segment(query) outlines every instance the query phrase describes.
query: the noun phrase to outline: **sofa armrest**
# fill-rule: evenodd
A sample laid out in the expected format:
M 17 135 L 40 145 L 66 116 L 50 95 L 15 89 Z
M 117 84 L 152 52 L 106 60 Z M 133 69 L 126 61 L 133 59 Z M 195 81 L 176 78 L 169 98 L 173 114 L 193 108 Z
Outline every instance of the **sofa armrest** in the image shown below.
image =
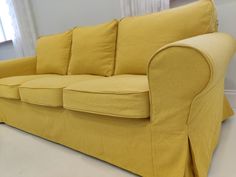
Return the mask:
M 193 100 L 207 92 L 218 84 L 222 85 L 221 93 L 223 96 L 223 82 L 228 64 L 236 50 L 236 42 L 231 36 L 221 33 L 212 33 L 210 34 L 202 35 L 180 41 L 167 45 L 156 52 L 151 59 L 148 66 L 148 75 L 150 92 L 151 110 L 151 121 L 154 123 L 161 123 L 165 120 L 167 124 L 169 121 L 169 128 L 185 126 L 187 121 Z
M 13 76 L 24 75 L 28 75 L 35 74 L 36 72 L 36 57 L 28 57 L 26 58 L 6 60 L 0 61 L 0 78 Z

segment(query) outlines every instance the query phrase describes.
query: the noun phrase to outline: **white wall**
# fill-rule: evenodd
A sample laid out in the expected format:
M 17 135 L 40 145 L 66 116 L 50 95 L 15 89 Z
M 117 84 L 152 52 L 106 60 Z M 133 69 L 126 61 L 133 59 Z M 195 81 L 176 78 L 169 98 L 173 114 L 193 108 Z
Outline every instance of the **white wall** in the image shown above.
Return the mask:
M 230 34 L 234 36 L 234 37 L 236 41 L 236 1 L 234 0 L 216 0 L 217 10 L 218 10 L 219 22 L 219 30 Z M 228 73 L 226 79 L 225 88 L 228 90 L 236 90 L 236 55 L 233 60 L 231 62 L 229 66 Z
M 39 36 L 54 33 L 61 32 L 69 29 L 76 26 L 92 25 L 104 22 L 109 21 L 115 18 L 120 18 L 120 0 L 30 0 L 35 19 L 35 23 Z

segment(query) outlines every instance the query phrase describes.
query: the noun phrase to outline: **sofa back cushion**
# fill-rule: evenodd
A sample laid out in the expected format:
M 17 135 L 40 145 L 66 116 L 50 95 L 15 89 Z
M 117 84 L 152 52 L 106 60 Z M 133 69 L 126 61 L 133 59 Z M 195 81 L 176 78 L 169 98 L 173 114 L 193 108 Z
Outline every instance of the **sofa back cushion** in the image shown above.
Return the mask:
M 72 54 L 68 74 L 91 74 L 104 76 L 108 76 L 112 75 L 114 71 L 115 55 L 116 45 L 117 31 L 118 21 L 114 20 L 108 23 L 102 24 L 95 26 L 85 27 L 81 27 L 74 29 L 73 33 L 72 48 Z
M 165 45 L 169 43 L 202 34 L 214 32 L 217 30 L 217 21 L 216 17 L 214 3 L 210 0 L 200 0 L 200 1 L 176 8 L 157 13 L 152 14 L 144 16 L 132 17 L 125 18 L 120 21 L 119 25 L 118 34 L 117 53 L 115 74 L 146 74 L 147 65 L 153 54 L 159 49 Z
M 37 73 L 40 74 L 59 74 L 63 75 L 67 74 L 67 70 L 68 68 L 71 50 L 72 36 L 72 31 L 68 31 L 63 33 L 53 35 L 45 36 L 38 39 L 36 48 L 37 58 Z

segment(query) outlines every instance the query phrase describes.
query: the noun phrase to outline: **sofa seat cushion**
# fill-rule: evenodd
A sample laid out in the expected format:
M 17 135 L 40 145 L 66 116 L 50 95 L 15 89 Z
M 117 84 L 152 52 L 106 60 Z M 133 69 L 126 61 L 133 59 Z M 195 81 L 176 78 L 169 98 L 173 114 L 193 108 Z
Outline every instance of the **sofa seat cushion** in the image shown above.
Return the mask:
M 100 78 L 99 76 L 87 75 L 77 75 L 65 76 L 57 75 L 59 76 L 49 77 L 43 78 L 26 82 L 19 87 L 21 88 L 19 88 L 21 100 L 24 102 L 38 105 L 55 107 L 59 107 L 63 106 L 63 95 L 62 97 L 63 88 L 73 83 L 77 82 L 77 83 L 81 81 L 93 79 Z
M 1 98 L 16 99 L 20 99 L 19 88 L 20 85 L 28 81 L 44 77 L 48 76 L 50 75 L 27 75 L 23 76 L 16 76 L 4 78 L 0 79 L 0 96 Z
M 130 118 L 148 118 L 150 113 L 149 108 L 149 90 L 147 76 L 141 75 L 119 75 L 101 79 L 86 81 L 71 85 L 65 88 L 63 92 L 64 108 L 71 110 L 92 113 L 119 117 Z

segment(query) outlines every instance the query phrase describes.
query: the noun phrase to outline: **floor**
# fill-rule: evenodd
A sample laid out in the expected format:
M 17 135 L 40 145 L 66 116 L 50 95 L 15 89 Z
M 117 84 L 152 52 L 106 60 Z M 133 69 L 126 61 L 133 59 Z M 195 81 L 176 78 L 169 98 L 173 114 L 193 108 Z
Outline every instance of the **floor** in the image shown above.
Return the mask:
M 80 153 L 56 144 L 47 141 L 2 124 L 0 126 L 0 177 L 136 177 L 136 176 L 118 168 L 103 162 Z M 235 177 L 236 171 L 236 137 L 236 115 L 234 119 L 230 119 L 223 124 L 220 143 L 215 153 L 212 166 L 210 170 L 209 177 Z

